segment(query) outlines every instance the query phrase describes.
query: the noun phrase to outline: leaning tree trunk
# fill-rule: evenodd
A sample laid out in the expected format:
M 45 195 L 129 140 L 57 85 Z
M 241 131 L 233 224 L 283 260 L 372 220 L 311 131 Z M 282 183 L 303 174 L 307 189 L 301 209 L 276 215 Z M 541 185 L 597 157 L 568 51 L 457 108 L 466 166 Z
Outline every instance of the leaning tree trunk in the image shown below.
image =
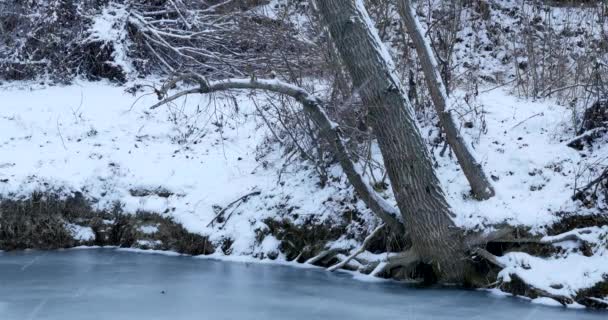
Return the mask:
M 315 8 L 330 34 L 332 41 L 346 68 L 350 72 L 354 86 L 360 95 L 363 102 L 369 109 L 370 123 L 376 136 L 399 208 L 412 242 L 412 249 L 423 262 L 431 264 L 436 275 L 441 282 L 463 283 L 465 276 L 466 258 L 462 232 L 451 219 L 452 213 L 433 168 L 431 159 L 420 132 L 413 109 L 394 73 L 395 68 L 390 57 L 368 15 L 361 0 L 314 0 Z
M 453 118 L 447 107 L 447 91 L 439 73 L 437 63 L 432 51 L 425 39 L 412 7 L 410 0 L 399 0 L 398 3 L 400 15 L 413 42 L 421 64 L 427 85 L 442 127 L 446 135 L 446 139 L 453 151 L 471 187 L 474 197 L 480 200 L 486 200 L 495 195 L 494 190 L 483 170 L 482 166 L 477 161 L 467 146 L 457 127 Z

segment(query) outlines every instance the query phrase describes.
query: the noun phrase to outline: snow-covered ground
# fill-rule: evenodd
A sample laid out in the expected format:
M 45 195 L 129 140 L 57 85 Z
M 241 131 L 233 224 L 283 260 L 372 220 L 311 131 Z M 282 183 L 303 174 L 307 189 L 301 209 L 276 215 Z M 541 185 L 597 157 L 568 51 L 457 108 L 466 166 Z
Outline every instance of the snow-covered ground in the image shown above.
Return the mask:
M 441 165 L 439 173 L 445 189 L 458 216 L 457 223 L 468 228 L 476 228 L 480 224 L 494 224 L 504 222 L 514 225 L 524 225 L 532 227 L 535 231 L 542 232 L 543 227 L 556 221 L 558 212 L 572 212 L 580 209 L 571 200 L 575 185 L 582 186 L 598 175 L 588 170 L 599 166 L 608 153 L 600 149 L 591 154 L 579 152 L 567 146 L 567 141 L 574 137 L 572 121 L 572 111 L 549 100 L 540 102 L 519 99 L 502 90 L 494 90 L 480 95 L 471 107 L 462 107 L 464 99 L 452 98 L 456 101 L 455 114 L 469 113 L 463 118 L 474 124 L 472 128 L 461 127 L 461 131 L 473 146 L 478 159 L 482 163 L 496 190 L 496 196 L 486 201 L 471 201 L 468 196 L 467 181 L 458 167 L 454 165 L 454 158 L 441 158 L 436 151 L 436 157 Z
M 336 204 L 338 199 L 347 197 L 350 191 L 345 190 L 344 179 L 323 189 L 317 188 L 318 178 L 304 166 L 284 169 L 279 182 L 278 172 L 282 167 L 284 154 L 278 149 L 262 147 L 268 133 L 263 121 L 254 115 L 255 108 L 246 94 L 238 96 L 237 107 L 231 99 L 210 99 L 202 96 L 193 96 L 169 107 L 148 110 L 156 101 L 153 95 L 142 96 L 141 92 L 134 95 L 125 92 L 125 88 L 101 83 L 84 83 L 68 86 L 56 86 L 34 89 L 26 86 L 14 85 L 0 93 L 3 101 L 0 110 L 0 196 L 27 196 L 34 191 L 63 189 L 64 193 L 79 191 L 96 201 L 99 208 L 107 208 L 117 201 L 123 203 L 125 212 L 150 211 L 170 215 L 190 231 L 210 235 L 212 241 L 227 237 L 234 239 L 233 254 L 253 254 L 256 229 L 266 227 L 260 220 L 271 215 L 279 215 L 284 211 L 296 208 L 300 216 L 315 215 L 321 220 L 353 204 Z M 240 197 L 254 191 L 262 192 L 240 206 L 224 226 L 218 223 L 208 226 L 216 214 L 214 206 L 224 207 Z M 276 251 L 276 244 L 269 235 L 260 248 Z M 359 203 L 360 211 L 368 211 Z
M 193 96 L 167 107 L 149 110 L 155 99 L 154 95 L 130 94 L 124 88 L 102 83 L 79 82 L 73 85 L 41 87 L 14 83 L 0 89 L 0 196 L 5 197 L 24 197 L 37 190 L 60 190 L 65 193 L 80 191 L 102 208 L 110 207 L 116 200 L 123 203 L 125 212 L 152 211 L 172 216 L 190 231 L 208 235 L 213 242 L 227 237 L 234 240 L 232 255 L 236 257 L 276 251 L 279 241 L 268 235 L 262 243 L 256 243 L 256 229 L 265 228 L 263 219 L 295 210 L 301 218 L 312 215 L 327 219 L 355 206 L 369 222 L 369 230 L 374 229 L 375 219 L 361 203 L 340 202 L 353 196 L 337 166 L 331 173 L 338 178 L 323 189 L 318 186 L 318 179 L 305 163 L 294 163 L 281 170 L 285 160 L 281 147 L 268 143 L 269 133 L 262 120 L 255 116 L 255 108 L 248 93 L 237 95 L 237 100 Z M 499 89 L 480 95 L 474 103 L 475 109 L 463 117 L 474 125 L 461 130 L 473 145 L 488 174 L 492 176 L 497 196 L 482 203 L 469 198 L 466 180 L 452 158 L 439 156 L 440 147 L 434 150 L 439 175 L 455 213 L 457 225 L 473 229 L 504 222 L 514 225 L 525 225 L 540 233 L 557 218 L 557 212 L 589 211 L 570 201 L 575 183 L 582 186 L 592 175 L 588 168 L 601 164 L 607 153 L 600 149 L 585 155 L 566 146 L 566 141 L 573 136 L 571 111 L 550 101 L 534 102 L 518 99 Z M 586 257 L 571 250 L 558 257 L 543 259 L 511 252 L 500 259 L 509 266 L 502 273 L 504 280 L 513 273 L 544 290 L 569 296 L 600 281 L 608 273 L 607 228 L 597 229 L 586 240 L 594 246 L 594 256 Z M 216 210 L 253 191 L 261 192 L 238 207 L 226 223 L 209 225 L 216 214 Z M 431 139 L 437 132 L 428 126 L 423 132 Z M 77 231 L 79 237 L 90 236 L 86 231 Z M 556 290 L 555 282 L 564 285 Z M 354 246 L 353 241 L 341 245 Z

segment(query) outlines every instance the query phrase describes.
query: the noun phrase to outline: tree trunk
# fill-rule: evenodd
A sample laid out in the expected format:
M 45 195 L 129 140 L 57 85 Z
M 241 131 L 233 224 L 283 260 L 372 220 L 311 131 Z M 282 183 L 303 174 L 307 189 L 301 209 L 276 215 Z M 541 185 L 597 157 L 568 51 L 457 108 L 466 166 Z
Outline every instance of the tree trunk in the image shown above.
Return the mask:
M 495 195 L 493 188 L 486 176 L 481 165 L 475 158 L 467 146 L 457 127 L 453 118 L 447 107 L 447 91 L 439 73 L 437 63 L 432 51 L 425 39 L 412 7 L 410 0 L 399 0 L 398 3 L 400 15 L 412 40 L 421 63 L 427 85 L 434 105 L 445 133 L 447 141 L 452 149 L 472 189 L 473 195 L 479 200 L 486 200 Z
M 334 45 L 342 59 L 344 65 L 351 75 L 354 86 L 360 95 L 364 104 L 369 108 L 370 122 L 376 136 L 399 208 L 412 242 L 412 248 L 424 263 L 431 264 L 436 275 L 441 282 L 463 283 L 465 277 L 466 259 L 462 231 L 456 227 L 451 218 L 452 214 L 432 165 L 431 159 L 420 132 L 413 109 L 394 73 L 395 68 L 387 51 L 380 39 L 363 5 L 362 0 L 314 0 L 315 8 L 328 30 Z

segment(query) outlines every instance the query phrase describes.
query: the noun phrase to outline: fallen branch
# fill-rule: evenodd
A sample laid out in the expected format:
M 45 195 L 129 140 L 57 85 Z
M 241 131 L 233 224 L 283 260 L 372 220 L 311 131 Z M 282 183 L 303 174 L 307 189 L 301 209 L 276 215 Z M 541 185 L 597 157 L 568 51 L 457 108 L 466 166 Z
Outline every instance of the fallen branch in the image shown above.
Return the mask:
M 329 271 L 332 272 L 347 265 L 349 262 L 357 256 L 365 251 L 370 241 L 384 228 L 385 224 L 382 224 L 376 228 L 372 233 L 365 238 L 362 244 L 357 251 L 352 254 L 342 261 L 328 268 Z
M 212 226 L 213 228 L 213 223 L 221 216 L 230 208 L 236 204 L 238 203 L 240 205 L 241 202 L 244 202 L 251 197 L 254 196 L 261 194 L 261 192 L 259 191 L 255 191 L 242 196 L 230 203 L 216 214 L 212 220 L 207 224 L 207 227 Z M 226 223 L 231 216 L 233 211 L 235 210 L 233 210 L 230 215 L 226 218 L 222 227 L 225 226 Z

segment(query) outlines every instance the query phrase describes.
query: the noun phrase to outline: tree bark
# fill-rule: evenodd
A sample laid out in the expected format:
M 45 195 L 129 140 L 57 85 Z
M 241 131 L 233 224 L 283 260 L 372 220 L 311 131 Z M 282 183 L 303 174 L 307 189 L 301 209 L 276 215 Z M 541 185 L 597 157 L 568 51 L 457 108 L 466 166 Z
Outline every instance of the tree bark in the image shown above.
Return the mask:
M 482 165 L 476 160 L 460 133 L 450 112 L 447 108 L 447 91 L 440 75 L 437 62 L 433 53 L 428 43 L 425 39 L 420 26 L 415 16 L 410 0 L 398 0 L 399 13 L 413 42 L 421 64 L 427 85 L 429 89 L 431 97 L 442 126 L 446 135 L 446 139 L 453 151 L 471 187 L 474 197 L 480 200 L 485 200 L 490 198 L 495 195 L 495 191 L 485 174 Z
M 433 168 L 430 156 L 420 132 L 413 109 L 394 73 L 395 68 L 387 51 L 380 39 L 363 5 L 362 0 L 314 0 L 313 4 L 322 21 L 323 25 L 327 27 L 333 43 L 352 79 L 353 83 L 363 102 L 369 109 L 371 125 L 377 138 L 378 142 L 397 202 L 417 256 L 424 262 L 430 264 L 441 282 L 463 283 L 466 273 L 466 256 L 464 247 L 462 230 L 456 227 L 451 218 L 452 213 Z

